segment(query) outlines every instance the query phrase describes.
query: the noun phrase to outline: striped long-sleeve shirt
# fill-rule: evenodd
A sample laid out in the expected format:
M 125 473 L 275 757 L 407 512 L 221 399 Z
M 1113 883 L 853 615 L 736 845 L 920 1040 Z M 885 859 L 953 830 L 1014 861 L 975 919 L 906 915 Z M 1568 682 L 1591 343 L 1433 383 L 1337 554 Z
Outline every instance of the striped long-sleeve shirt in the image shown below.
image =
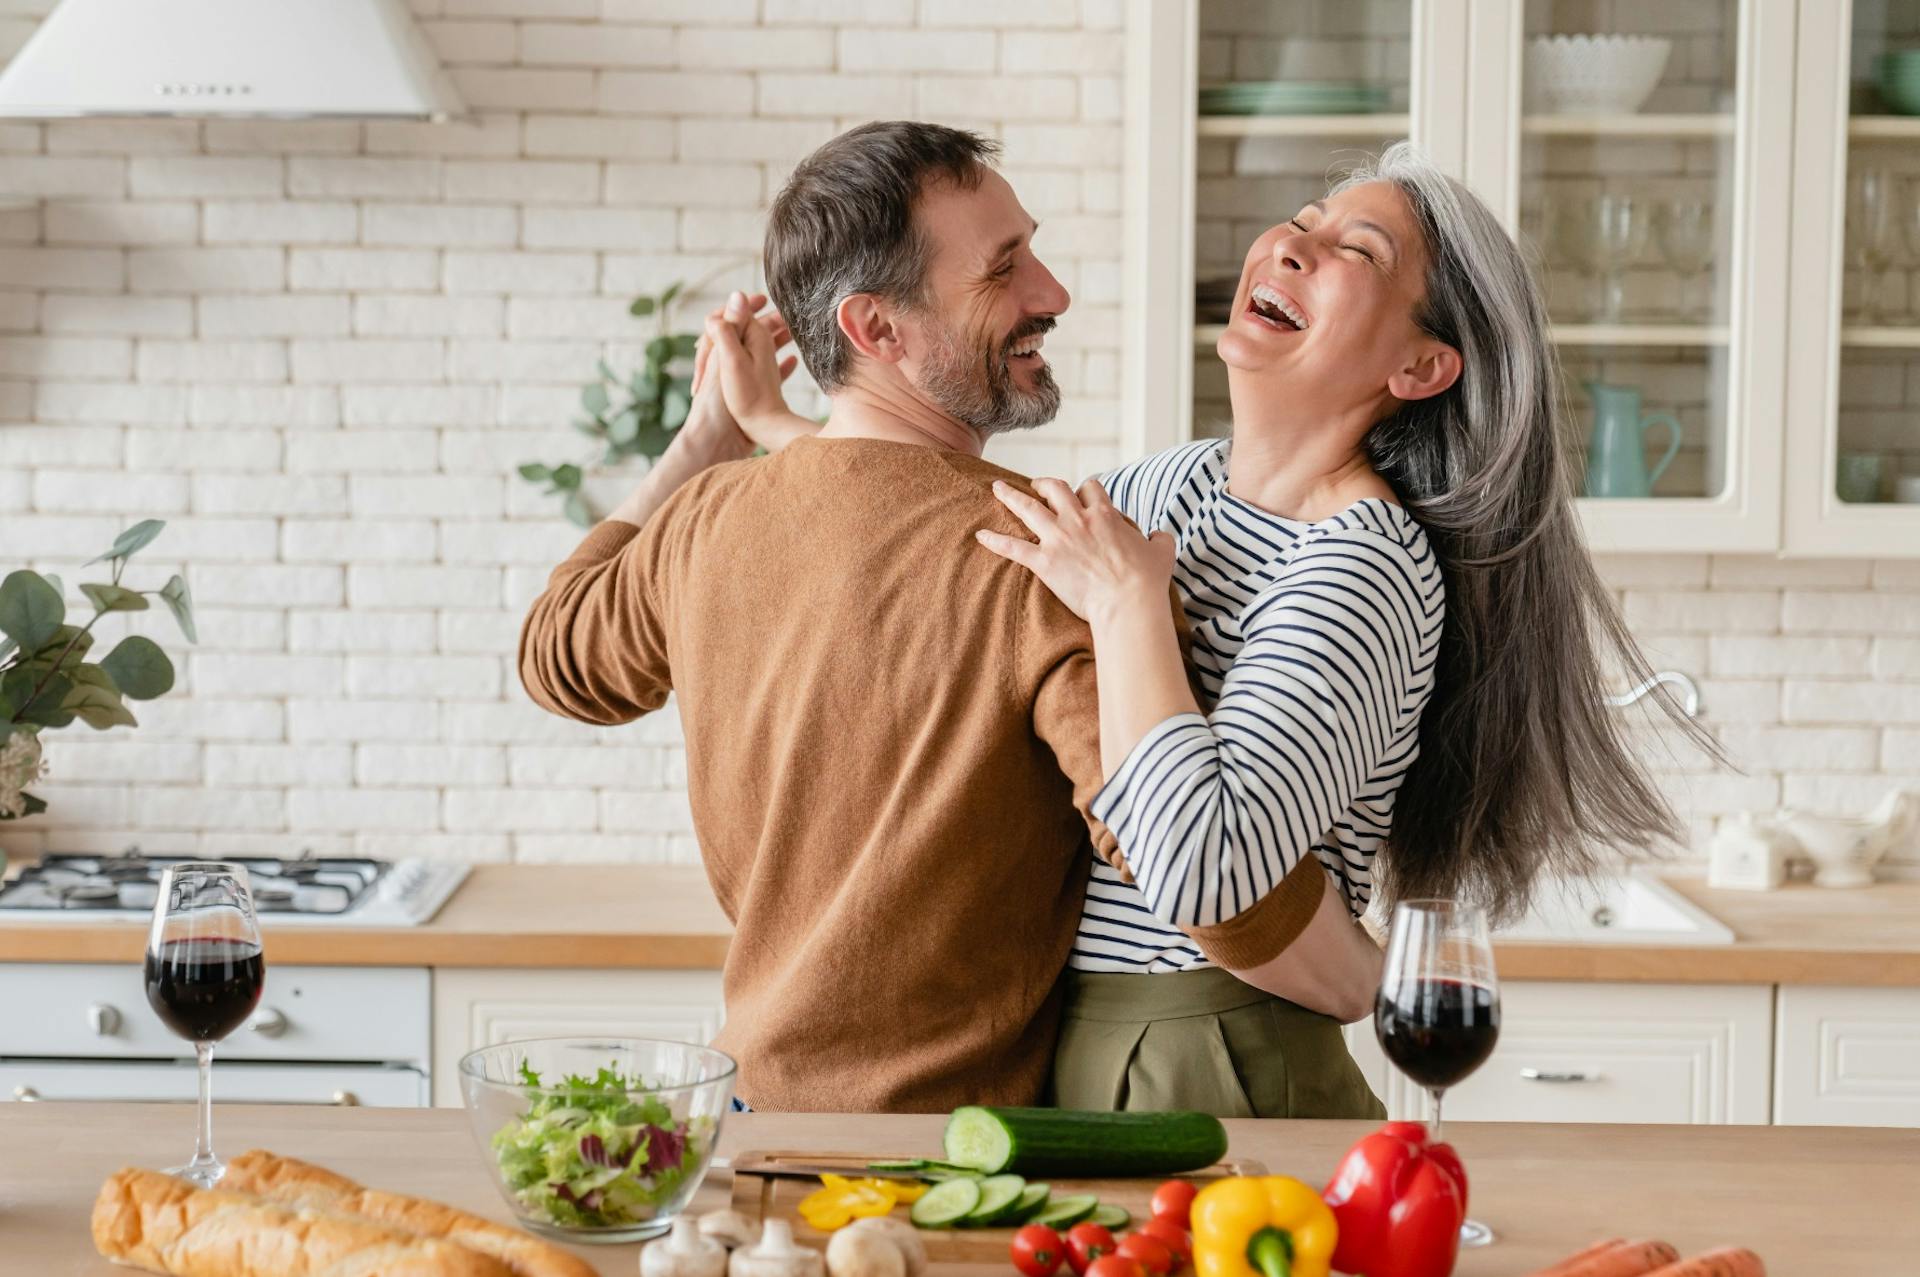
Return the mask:
M 1421 527 L 1393 501 L 1365 499 L 1328 519 L 1308 524 L 1271 515 L 1227 493 L 1227 442 L 1206 440 L 1162 452 L 1102 477 L 1116 505 L 1145 530 L 1165 529 L 1179 544 L 1174 576 L 1192 633 L 1192 658 L 1203 714 L 1175 714 L 1138 742 L 1095 800 L 1093 811 L 1115 834 L 1135 883 L 1097 860 L 1069 965 L 1089 971 L 1168 972 L 1209 964 L 1181 927 L 1217 925 L 1253 907 L 1310 853 L 1339 884 L 1356 917 L 1372 900 L 1372 859 L 1388 831 L 1396 790 L 1416 755 L 1419 717 L 1430 695 L 1444 608 L 1442 575 Z

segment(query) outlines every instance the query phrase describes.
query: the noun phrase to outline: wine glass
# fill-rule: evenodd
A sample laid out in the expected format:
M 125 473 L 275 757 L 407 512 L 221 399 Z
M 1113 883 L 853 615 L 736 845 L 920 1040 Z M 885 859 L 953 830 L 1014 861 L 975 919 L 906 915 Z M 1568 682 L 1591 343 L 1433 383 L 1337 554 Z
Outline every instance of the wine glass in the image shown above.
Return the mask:
M 164 869 L 155 906 L 145 960 L 145 985 L 149 1003 L 168 1028 L 195 1045 L 199 1074 L 197 1140 L 192 1160 L 168 1172 L 201 1187 L 212 1187 L 227 1167 L 211 1150 L 211 1064 L 214 1045 L 248 1019 L 260 999 L 264 983 L 264 959 L 247 872 L 242 865 L 213 862 L 179 862 Z
M 1710 203 L 1701 199 L 1682 198 L 1670 201 L 1663 207 L 1658 237 L 1662 258 L 1680 275 L 1682 315 L 1688 318 L 1711 319 L 1712 299 L 1708 294 L 1696 308 L 1689 300 L 1700 295 L 1698 280 L 1712 263 L 1715 244 L 1714 210 Z
M 1492 1053 L 1498 1037 L 1500 1014 L 1498 987 L 1485 915 L 1481 910 L 1443 900 L 1412 900 L 1399 903 L 1393 914 L 1383 977 L 1375 1008 L 1375 1031 L 1385 1055 L 1406 1075 L 1429 1092 L 1433 1106 L 1432 1142 L 1442 1141 L 1441 1107 L 1444 1091 L 1472 1074 Z M 1493 1233 L 1482 1223 L 1469 1219 L 1461 1227 L 1462 1246 L 1482 1246 L 1492 1241 Z
M 1920 177 L 1908 180 L 1906 198 L 1902 205 L 1899 218 L 1910 263 L 1920 267 Z M 1920 323 L 1920 277 L 1909 276 L 1908 318 L 1913 322 Z
M 1849 210 L 1848 240 L 1852 256 L 1862 270 L 1858 307 L 1860 322 L 1869 325 L 1881 324 L 1888 316 L 1882 301 L 1886 286 L 1894 281 L 1882 278 L 1897 259 L 1899 231 L 1891 178 L 1886 171 L 1869 168 L 1858 176 Z

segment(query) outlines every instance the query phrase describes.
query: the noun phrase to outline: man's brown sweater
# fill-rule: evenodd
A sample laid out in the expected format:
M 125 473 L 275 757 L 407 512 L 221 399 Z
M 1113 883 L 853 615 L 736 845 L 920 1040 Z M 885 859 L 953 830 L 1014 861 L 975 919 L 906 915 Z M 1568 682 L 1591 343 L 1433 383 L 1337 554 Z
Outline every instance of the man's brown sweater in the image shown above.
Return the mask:
M 1111 835 L 1086 813 L 1102 779 L 1090 633 L 1034 575 L 977 545 L 976 528 L 1023 531 L 989 491 L 993 479 L 1025 480 L 975 457 L 883 440 L 803 438 L 772 457 L 717 466 L 682 487 L 643 528 L 602 523 L 554 573 L 522 630 L 520 674 L 534 700 L 556 713 L 599 724 L 625 723 L 677 696 L 686 739 L 689 800 L 709 879 L 736 931 L 724 974 L 727 1022 L 715 1044 L 740 1060 L 739 1095 L 755 1107 L 786 1110 L 939 1111 L 967 1102 L 1034 1104 L 1041 1096 L 1057 1028 L 1057 980 L 1073 942 L 1093 849 L 1120 863 Z M 1310 916 L 1317 885 L 1284 893 L 1214 930 L 1257 958 L 1276 954 Z

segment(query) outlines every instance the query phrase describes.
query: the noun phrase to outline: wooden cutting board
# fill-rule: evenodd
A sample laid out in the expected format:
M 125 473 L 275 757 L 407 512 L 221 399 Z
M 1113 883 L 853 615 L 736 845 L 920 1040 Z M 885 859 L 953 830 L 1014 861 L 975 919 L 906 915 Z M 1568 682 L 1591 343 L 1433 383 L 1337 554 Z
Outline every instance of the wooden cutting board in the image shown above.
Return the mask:
M 747 1151 L 733 1157 L 732 1207 L 758 1222 L 772 1215 L 790 1219 L 797 1241 L 823 1250 L 829 1236 L 813 1229 L 797 1214 L 799 1200 L 821 1186 L 816 1176 L 784 1173 L 795 1167 L 823 1169 L 853 1177 L 865 1176 L 869 1162 L 905 1160 L 913 1154 L 830 1154 L 795 1151 Z M 930 1261 L 939 1262 L 989 1262 L 1006 1260 L 1012 1228 L 921 1230 Z M 1050 1179 L 1053 1199 L 1090 1192 L 1101 1201 L 1128 1209 L 1136 1222 L 1148 1218 L 1152 1193 L 1168 1176 L 1144 1178 Z M 1227 1175 L 1266 1175 L 1265 1165 L 1249 1158 L 1229 1158 L 1208 1169 L 1179 1176 L 1202 1184 Z M 895 1210 L 896 1217 L 906 1219 L 906 1206 Z

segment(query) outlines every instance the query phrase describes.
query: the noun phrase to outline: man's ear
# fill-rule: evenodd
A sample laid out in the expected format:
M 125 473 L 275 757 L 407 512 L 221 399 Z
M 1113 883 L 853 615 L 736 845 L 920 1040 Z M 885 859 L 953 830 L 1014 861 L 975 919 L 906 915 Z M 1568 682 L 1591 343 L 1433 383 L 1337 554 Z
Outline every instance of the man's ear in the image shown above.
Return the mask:
M 1463 362 L 1457 349 L 1437 341 L 1426 341 L 1415 358 L 1390 376 L 1387 386 L 1388 392 L 1401 401 L 1419 401 L 1439 395 L 1455 384 L 1461 374 Z
M 835 316 L 840 331 L 859 354 L 882 363 L 898 363 L 906 356 L 905 346 L 897 327 L 894 310 L 871 293 L 856 293 L 841 299 Z

